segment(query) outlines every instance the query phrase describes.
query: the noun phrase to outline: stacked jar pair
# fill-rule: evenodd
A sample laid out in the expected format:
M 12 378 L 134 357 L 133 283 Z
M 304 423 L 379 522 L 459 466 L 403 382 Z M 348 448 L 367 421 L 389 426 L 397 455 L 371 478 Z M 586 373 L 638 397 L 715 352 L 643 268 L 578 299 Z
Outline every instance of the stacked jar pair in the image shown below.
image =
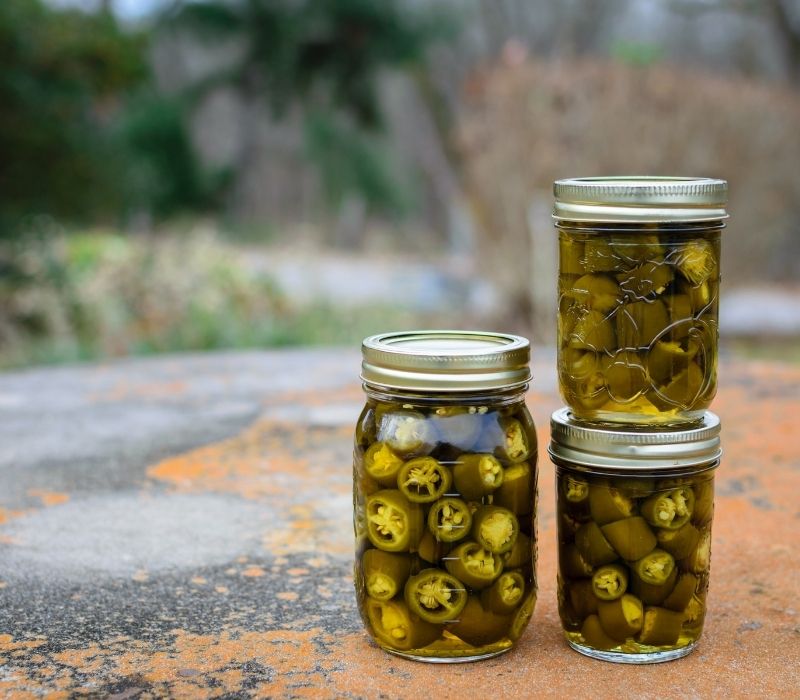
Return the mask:
M 568 407 L 552 414 L 550 455 L 556 467 L 559 556 L 558 590 L 560 619 L 569 645 L 587 655 L 617 662 L 644 663 L 678 658 L 691 651 L 700 635 L 705 615 L 709 573 L 714 470 L 719 464 L 719 420 L 707 410 L 716 391 L 720 233 L 726 218 L 727 183 L 721 180 L 665 178 L 587 178 L 556 181 L 554 218 L 559 232 L 558 367 L 560 390 Z

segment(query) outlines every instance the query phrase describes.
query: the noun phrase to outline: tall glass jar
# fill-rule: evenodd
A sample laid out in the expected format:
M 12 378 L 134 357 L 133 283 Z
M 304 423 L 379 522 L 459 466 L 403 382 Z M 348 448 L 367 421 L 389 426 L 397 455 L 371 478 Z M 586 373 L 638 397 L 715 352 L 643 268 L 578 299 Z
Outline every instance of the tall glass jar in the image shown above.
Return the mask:
M 552 414 L 550 455 L 556 468 L 558 548 L 558 608 L 566 639 L 572 648 L 590 657 L 616 662 L 637 664 L 667 661 L 687 655 L 696 645 L 703 628 L 709 582 L 715 470 L 720 461 L 719 419 L 709 411 L 694 428 L 672 432 L 591 427 L 576 421 L 566 408 Z
M 720 272 L 720 235 L 726 220 L 727 183 L 721 180 L 676 178 L 640 177 L 634 178 L 581 178 L 556 181 L 554 219 L 559 233 L 558 330 L 558 367 L 561 395 L 577 417 L 586 421 L 686 426 L 700 419 L 715 395 L 717 381 L 718 303 Z
M 516 336 L 481 332 L 422 331 L 377 335 L 364 340 L 362 378 L 367 400 L 356 427 L 354 461 L 355 586 L 360 613 L 369 634 L 381 648 L 397 655 L 428 662 L 459 662 L 495 656 L 512 648 L 528 624 L 536 601 L 536 541 L 537 447 L 535 429 L 523 398 L 530 379 L 528 340 Z

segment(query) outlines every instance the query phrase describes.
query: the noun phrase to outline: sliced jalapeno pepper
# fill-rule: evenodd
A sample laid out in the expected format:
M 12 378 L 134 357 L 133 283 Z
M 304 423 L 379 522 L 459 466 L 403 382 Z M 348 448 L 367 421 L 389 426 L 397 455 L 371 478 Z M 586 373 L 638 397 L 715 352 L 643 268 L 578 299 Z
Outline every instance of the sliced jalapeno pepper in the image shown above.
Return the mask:
M 599 351 L 609 351 L 614 349 L 616 345 L 616 339 L 613 325 L 603 312 L 590 310 L 584 312 L 576 321 L 574 326 L 568 337 L 568 348 Z
M 609 246 L 622 262 L 630 266 L 650 261 L 654 263 L 660 263 L 664 256 L 664 250 L 657 234 L 645 234 L 640 231 L 612 234 L 609 239 Z
M 687 522 L 678 529 L 658 529 L 656 535 L 659 547 L 672 554 L 676 560 L 683 559 L 689 556 L 695 548 L 700 539 L 700 532 L 691 523 Z
M 650 345 L 663 331 L 669 324 L 666 308 L 660 298 L 652 301 L 638 301 L 623 305 L 615 315 L 618 346 L 621 349 L 636 350 L 641 349 L 646 350 Z
M 521 601 L 525 591 L 525 584 L 523 576 L 517 571 L 509 571 L 501 574 L 499 578 L 488 588 L 484 589 L 481 593 L 481 601 L 484 609 L 500 615 L 506 615 L 512 612 Z
M 470 500 L 477 499 L 492 492 L 502 484 L 504 477 L 504 472 L 502 466 L 496 457 L 490 454 L 465 454 L 460 456 L 453 468 L 453 478 L 456 488 L 463 498 Z
M 390 647 L 398 650 L 405 651 L 426 647 L 440 637 L 442 630 L 441 626 L 432 624 L 412 615 L 404 601 L 400 600 L 381 601 L 367 598 L 366 607 L 370 626 L 378 640 Z
M 377 600 L 388 600 L 396 596 L 403 588 L 410 574 L 411 564 L 409 556 L 405 554 L 391 553 L 376 549 L 370 549 L 363 553 L 362 564 L 365 587 L 369 596 Z
M 697 589 L 699 581 L 697 577 L 690 573 L 682 573 L 678 579 L 673 590 L 670 594 L 663 602 L 663 607 L 679 612 L 684 611 L 691 601 Z
M 618 642 L 609 636 L 604 630 L 597 614 L 591 614 L 585 619 L 581 628 L 581 634 L 586 644 L 594 648 L 602 650 L 608 650 L 618 646 Z
M 450 469 L 431 457 L 421 457 L 410 460 L 403 465 L 397 476 L 397 485 L 399 489 L 408 500 L 415 503 L 429 503 L 434 501 L 449 490 L 452 480 L 452 474 Z
M 673 568 L 663 583 L 659 584 L 653 584 L 642 581 L 640 577 L 634 573 L 630 582 L 632 592 L 640 598 L 645 605 L 661 605 L 674 589 L 677 578 L 678 572 L 677 568 Z
M 603 313 L 607 313 L 616 307 L 620 299 L 620 288 L 618 284 L 612 277 L 602 274 L 587 274 L 577 279 L 565 293 L 586 308 L 592 309 Z
M 533 446 L 529 444 L 528 436 L 522 422 L 510 416 L 498 416 L 497 425 L 501 431 L 500 438 L 494 449 L 494 453 L 498 458 L 507 462 L 516 463 L 525 461 L 531 455 Z
M 683 621 L 683 614 L 659 607 L 645 607 L 642 629 L 637 637 L 641 643 L 657 646 L 676 644 L 679 638 Z
M 435 443 L 435 431 L 432 423 L 420 412 L 408 410 L 397 410 L 380 414 L 378 430 L 378 440 L 385 443 L 397 454 L 403 456 L 421 455 L 429 453 Z
M 589 521 L 580 527 L 575 534 L 575 544 L 583 558 L 593 566 L 597 566 L 613 562 L 619 557 L 614 549 L 605 537 L 597 523 L 593 521 Z
M 634 571 L 636 575 L 642 582 L 655 585 L 665 584 L 675 567 L 675 561 L 671 554 L 661 549 L 654 549 L 653 551 L 636 561 L 634 565 Z
M 625 269 L 627 265 L 611 247 L 605 238 L 595 237 L 591 237 L 584 242 L 583 261 L 583 266 L 586 271 L 591 272 L 612 272 Z
M 713 515 L 714 487 L 712 478 L 695 483 L 692 488 L 695 494 L 695 502 L 694 511 L 691 518 L 693 523 L 700 526 L 704 525 L 711 521 Z
M 457 636 L 463 641 L 473 646 L 478 647 L 493 643 L 508 635 L 512 620 L 511 615 L 499 615 L 484 609 L 478 596 L 470 595 L 459 617 L 459 619 L 448 627 L 449 631 Z
M 490 552 L 500 554 L 511 551 L 517 539 L 519 532 L 519 523 L 515 515 L 509 510 L 496 506 L 481 506 L 473 515 L 473 521 L 471 531 L 473 539 Z
M 608 636 L 616 640 L 622 641 L 637 634 L 641 630 L 643 623 L 643 606 L 641 601 L 633 595 L 626 593 L 619 598 L 612 601 L 598 603 L 598 615 L 601 626 Z
M 470 541 L 459 544 L 444 560 L 447 571 L 468 586 L 474 589 L 481 590 L 492 584 L 502 572 L 504 564 L 499 554 L 492 553 L 476 542 Z
M 428 515 L 428 527 L 430 531 L 438 541 L 449 542 L 454 542 L 463 538 L 471 531 L 472 517 L 469 507 L 463 500 L 451 497 L 441 499 L 432 505 Z
M 593 572 L 593 568 L 591 564 L 585 560 L 573 542 L 562 548 L 559 558 L 559 562 L 562 573 L 569 578 L 581 578 L 590 577 Z
M 686 409 L 691 408 L 697 401 L 706 379 L 703 371 L 696 362 L 692 361 L 687 364 L 686 368 L 674 376 L 668 384 L 648 392 L 648 396 L 654 405 L 664 410 L 670 410 L 678 407 Z
M 519 516 L 531 513 L 533 505 L 533 476 L 528 462 L 521 462 L 510 466 L 504 470 L 502 481 L 493 493 L 493 504 L 506 508 Z
M 703 531 L 698 542 L 688 557 L 682 560 L 681 564 L 683 568 L 695 574 L 702 574 L 708 571 L 710 565 L 711 547 L 711 535 L 710 531 Z
M 513 614 L 511 626 L 508 633 L 511 641 L 517 641 L 523 633 L 531 618 L 534 610 L 537 598 L 535 587 L 530 590 L 522 603 Z
M 644 519 L 640 516 L 635 516 L 628 518 L 620 519 L 601 527 L 602 533 L 617 553 L 624 559 L 628 561 L 634 561 L 640 559 L 652 551 L 656 547 L 657 539 Z
M 592 576 L 592 590 L 595 596 L 601 601 L 606 601 L 615 600 L 620 597 L 626 592 L 628 584 L 628 574 L 625 568 L 616 564 L 607 564 L 596 569 Z
M 695 498 L 692 490 L 688 487 L 681 487 L 666 493 L 655 494 L 644 501 L 641 507 L 642 516 L 654 527 L 675 530 L 680 528 L 689 521 L 693 510 Z
M 582 619 L 588 615 L 596 613 L 598 609 L 598 600 L 593 591 L 591 580 L 587 579 L 578 579 L 580 580 L 570 582 L 568 586 L 568 594 L 570 603 L 577 616 Z
M 696 355 L 698 348 L 695 343 L 687 343 L 685 348 L 681 343 L 672 341 L 655 342 L 647 356 L 647 364 L 650 377 L 660 384 L 667 382 L 669 378 L 687 369 L 689 364 Z
M 620 350 L 612 357 L 604 357 L 601 363 L 602 369 L 605 379 L 606 390 L 612 401 L 623 404 L 629 403 L 637 398 L 648 386 L 648 381 L 644 363 L 637 353 L 629 350 Z
M 467 601 L 467 592 L 463 584 L 451 574 L 436 568 L 428 568 L 409 578 L 404 588 L 404 598 L 411 611 L 423 620 L 433 623 L 443 623 L 453 621 L 457 618 Z
M 559 255 L 561 275 L 582 275 L 585 271 L 584 266 L 582 261 L 584 249 L 584 245 L 582 241 L 578 241 L 565 236 L 560 238 L 559 245 L 560 253 Z
M 424 562 L 435 564 L 444 556 L 449 552 L 450 544 L 436 540 L 430 530 L 426 530 L 422 536 L 417 548 L 417 554 Z
M 562 493 L 567 501 L 574 504 L 586 502 L 589 496 L 589 485 L 587 481 L 567 474 L 563 479 L 562 484 Z
M 589 502 L 591 515 L 598 525 L 602 525 L 631 516 L 633 514 L 634 504 L 632 500 L 616 488 L 599 484 L 590 486 L 589 493 Z
M 717 261 L 712 244 L 706 240 L 696 239 L 689 242 L 678 251 L 674 262 L 679 273 L 693 286 L 697 286 L 706 282 L 717 271 Z
M 366 497 L 367 536 L 376 548 L 391 552 L 409 551 L 416 547 L 423 533 L 423 513 L 419 504 L 409 502 L 400 491 L 385 489 Z
M 646 262 L 634 268 L 616 275 L 619 285 L 620 292 L 628 298 L 638 300 L 650 300 L 662 294 L 675 276 L 672 267 L 664 262 Z
M 364 456 L 364 467 L 366 472 L 380 485 L 387 488 L 392 488 L 396 486 L 397 482 L 397 475 L 404 463 L 402 459 L 392 451 L 390 447 L 384 443 L 380 442 L 376 442 L 369 447 Z
M 530 537 L 523 532 L 519 532 L 515 542 L 512 548 L 505 556 L 504 566 L 510 568 L 515 568 L 520 567 L 528 563 L 532 558 L 532 542 Z

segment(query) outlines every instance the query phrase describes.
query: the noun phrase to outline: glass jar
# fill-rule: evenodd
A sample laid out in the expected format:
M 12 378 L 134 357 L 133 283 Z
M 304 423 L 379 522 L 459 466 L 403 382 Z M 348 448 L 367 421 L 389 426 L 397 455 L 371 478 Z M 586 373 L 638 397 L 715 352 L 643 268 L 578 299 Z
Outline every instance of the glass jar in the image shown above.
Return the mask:
M 588 656 L 614 662 L 639 664 L 666 661 L 685 656 L 694 648 L 702 632 L 709 579 L 715 469 L 720 462 L 719 418 L 707 411 L 698 426 L 682 431 L 612 430 L 581 424 L 564 408 L 552 414 L 550 455 L 556 468 L 558 551 L 558 604 L 564 634 L 571 647 Z
M 497 655 L 511 649 L 528 624 L 536 601 L 536 542 L 537 446 L 535 429 L 523 398 L 530 379 L 528 340 L 517 336 L 474 332 L 423 331 L 372 336 L 364 341 L 362 378 L 367 400 L 356 427 L 354 461 L 355 586 L 360 614 L 371 637 L 386 651 L 412 659 L 433 662 L 469 661 Z
M 559 234 L 558 327 L 558 369 L 561 394 L 576 416 L 587 421 L 647 424 L 688 425 L 699 420 L 715 395 L 717 382 L 718 304 L 720 273 L 720 234 L 726 219 L 727 183 L 723 180 L 645 177 L 641 178 L 582 178 L 556 181 L 554 218 Z

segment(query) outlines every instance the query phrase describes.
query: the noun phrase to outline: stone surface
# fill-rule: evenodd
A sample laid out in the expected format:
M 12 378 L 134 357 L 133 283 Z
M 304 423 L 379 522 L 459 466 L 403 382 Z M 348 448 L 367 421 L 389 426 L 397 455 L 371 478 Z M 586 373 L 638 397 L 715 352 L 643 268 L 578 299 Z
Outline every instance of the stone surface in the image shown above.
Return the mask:
M 370 643 L 357 614 L 351 580 L 351 430 L 362 403 L 356 352 L 327 350 L 187 355 L 0 375 L 0 695 L 66 697 L 85 695 L 122 698 L 222 696 L 325 697 L 597 697 L 598 688 L 617 697 L 800 696 L 800 505 L 800 404 L 800 368 L 757 363 L 725 362 L 715 408 L 723 419 L 724 463 L 719 471 L 709 612 L 701 644 L 690 657 L 664 666 L 623 667 L 587 659 L 569 650 L 561 636 L 556 610 L 553 473 L 546 454 L 540 455 L 540 599 L 532 622 L 517 650 L 496 659 L 468 665 L 432 666 L 390 657 Z M 558 406 L 553 352 L 537 351 L 529 403 L 545 446 L 549 413 Z

